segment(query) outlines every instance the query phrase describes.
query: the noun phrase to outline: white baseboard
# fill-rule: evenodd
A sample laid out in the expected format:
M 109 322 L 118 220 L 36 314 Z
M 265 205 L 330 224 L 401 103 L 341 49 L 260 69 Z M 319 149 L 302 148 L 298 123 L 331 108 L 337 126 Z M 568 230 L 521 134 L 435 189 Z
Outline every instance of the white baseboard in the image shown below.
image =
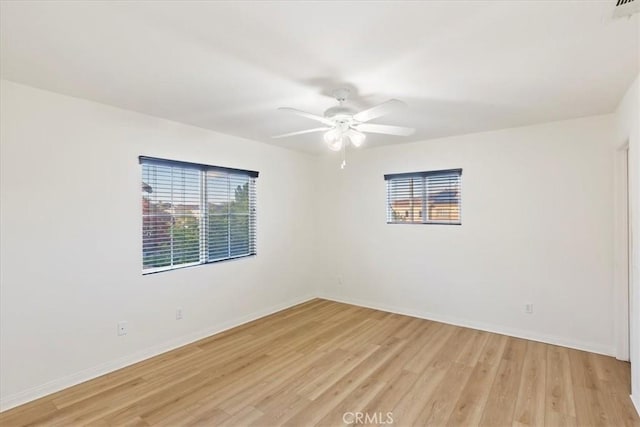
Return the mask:
M 314 294 L 294 299 L 282 304 L 275 305 L 217 325 L 213 327 L 186 335 L 181 337 L 111 361 L 78 372 L 8 396 L 1 396 L 0 401 L 0 412 L 4 411 L 64 389 L 87 381 L 141 361 L 224 331 L 288 308 L 315 298 Z
M 633 406 L 634 404 L 635 409 L 639 416 L 640 416 L 640 400 L 636 399 L 633 395 L 630 396 Z
M 615 352 L 613 347 L 609 347 L 598 344 L 577 341 L 555 336 L 548 335 L 480 322 L 418 310 L 399 307 L 351 298 L 342 298 L 320 293 L 318 298 L 385 311 L 454 325 L 530 340 L 601 354 L 609 356 L 614 356 Z

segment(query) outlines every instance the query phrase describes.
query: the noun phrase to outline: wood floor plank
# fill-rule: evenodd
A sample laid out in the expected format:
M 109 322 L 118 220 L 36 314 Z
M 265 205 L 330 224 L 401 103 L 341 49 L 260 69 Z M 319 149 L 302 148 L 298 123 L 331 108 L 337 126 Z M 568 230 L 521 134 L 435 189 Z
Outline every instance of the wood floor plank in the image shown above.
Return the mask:
M 306 352 L 320 352 L 329 351 L 335 348 L 341 348 L 359 337 L 368 330 L 376 327 L 378 322 L 367 317 L 359 317 L 354 319 L 346 325 L 329 339 L 316 342 L 311 340 L 309 345 L 297 348 L 297 351 Z
M 476 330 L 472 330 L 471 335 L 467 341 L 459 350 L 456 356 L 455 363 L 462 364 L 473 368 L 476 365 L 481 354 L 478 350 L 484 347 L 491 334 L 487 332 Z
M 195 417 L 189 416 L 185 419 L 178 416 L 174 417 L 174 419 L 167 419 L 165 426 L 170 427 L 180 425 L 191 427 L 206 427 L 219 425 L 231 417 L 230 415 L 218 409 L 214 408 L 207 411 L 201 411 Z
M 459 397 L 472 372 L 472 368 L 463 364 L 453 362 L 449 368 L 443 379 L 426 403 L 415 421 L 416 424 L 423 426 L 442 426 L 446 424 L 449 419 Z
M 249 425 L 257 427 L 274 426 L 279 426 L 283 424 L 300 412 L 310 404 L 310 400 L 302 396 L 293 393 L 287 404 L 275 407 L 253 422 Z
M 344 414 L 348 412 L 361 412 L 368 402 L 374 398 L 376 394 L 380 392 L 386 384 L 368 376 L 356 389 L 351 392 L 340 402 L 336 405 L 321 419 L 315 424 L 319 426 L 330 426 L 347 425 L 343 419 Z
M 629 398 L 627 393 L 620 394 L 616 391 L 610 394 L 613 410 L 617 415 L 620 422 L 620 426 L 631 427 L 640 427 L 640 420 L 636 412 L 633 404 Z
M 552 419 L 559 418 L 553 416 L 553 413 L 559 413 L 574 419 L 576 415 L 575 402 L 572 383 L 568 349 L 556 346 L 547 346 L 546 389 L 545 418 L 552 412 Z
M 332 365 L 347 356 L 346 352 L 340 349 L 334 349 L 333 351 L 306 356 L 281 374 L 275 373 L 262 382 L 250 384 L 251 386 L 236 394 L 227 398 L 217 405 L 229 414 L 235 414 L 248 405 L 253 406 L 268 414 L 272 412 L 266 406 L 291 390 L 305 383 L 308 378 L 314 378 L 316 373 L 329 370 Z M 275 407 L 279 405 L 274 402 Z
M 497 371 L 495 379 L 489 393 L 489 394 L 479 426 L 492 426 L 507 425 L 512 424 L 516 401 L 513 396 L 516 396 L 520 385 L 522 368 L 527 344 L 526 340 L 508 337 L 503 356 Z
M 520 387 L 518 391 L 513 426 L 539 426 L 544 425 L 545 407 L 546 365 L 546 348 L 545 344 L 529 341 L 527 345 L 520 384 Z
M 435 324 L 433 321 L 426 324 L 418 324 L 416 328 L 404 338 L 404 348 L 398 352 L 390 359 L 376 370 L 372 375 L 377 381 L 385 383 L 391 383 L 404 369 L 407 362 L 414 358 L 420 349 L 429 343 L 431 335 L 431 329 Z
M 576 418 L 579 425 L 607 426 L 608 425 L 622 425 L 615 410 L 609 394 L 605 392 L 604 384 L 600 382 L 596 370 L 588 353 L 581 351 L 571 349 L 568 350 L 571 369 L 571 373 L 576 411 Z
M 508 337 L 503 335 L 491 334 L 481 350 L 477 362 L 488 365 L 498 365 L 502 359 Z
M 345 374 L 349 372 L 369 357 L 375 352 L 379 350 L 380 346 L 371 345 L 349 355 L 340 362 L 333 364 L 331 368 L 315 374 L 311 377 L 292 390 L 299 394 L 307 397 L 313 400 L 330 388 L 337 382 L 344 377 Z
M 439 385 L 443 380 L 447 371 L 441 369 L 427 368 L 419 375 L 417 380 L 413 383 L 409 389 L 399 400 L 392 410 L 394 422 L 400 425 L 413 425 L 420 414 L 426 403 L 431 397 Z
M 370 400 L 361 412 L 372 414 L 385 414 L 392 413 L 394 408 L 399 402 L 409 391 L 419 378 L 419 375 L 406 370 L 401 370 L 393 379 L 386 383 L 384 387 Z M 372 425 L 369 422 L 364 425 Z
M 412 359 L 407 362 L 404 368 L 418 374 L 424 371 L 431 362 L 434 356 L 440 351 L 447 341 L 453 334 L 456 330 L 456 328 L 452 326 L 443 324 L 438 324 L 436 328 L 434 328 L 432 339 L 419 350 Z
M 308 334 L 297 340 L 290 340 L 290 343 L 281 344 L 290 348 L 294 348 L 296 352 L 307 353 L 312 352 L 321 347 L 327 348 L 327 343 L 336 340 L 350 332 L 356 332 L 361 323 L 359 314 L 354 313 L 352 318 L 349 318 L 338 321 L 327 322 L 327 324 L 322 326 L 321 331 L 317 334 Z
M 380 326 L 385 322 L 378 320 L 372 319 L 368 319 L 363 322 L 361 329 L 349 338 L 343 341 L 338 346 L 339 348 L 348 351 L 352 351 L 366 345 L 374 343 L 371 338 L 380 334 Z
M 294 426 L 313 424 L 317 423 L 321 419 L 337 405 L 344 398 L 361 384 L 367 381 L 370 374 L 396 352 L 402 348 L 400 340 L 392 336 L 366 358 L 351 370 L 345 373 L 340 379 L 311 401 L 308 407 L 287 422 L 285 425 Z
M 553 411 L 545 411 L 545 426 L 552 427 L 584 427 L 578 425 L 576 418 L 559 412 Z
M 588 353 L 573 349 L 568 349 L 569 361 L 571 368 L 571 373 L 572 383 L 574 387 L 582 387 L 594 390 L 601 390 L 601 382 L 597 374 L 596 369 Z
M 594 367 L 597 376 L 600 382 L 606 386 L 604 387 L 614 393 L 617 393 L 630 395 L 631 391 L 629 363 L 624 363 L 610 357 L 598 354 L 588 353 L 589 358 Z
M 448 426 L 473 425 L 477 425 L 481 419 L 487 399 L 498 369 L 507 341 L 507 337 L 502 335 L 489 334 L 484 343 L 474 358 L 476 362 L 470 377 L 462 390 L 457 402 L 447 422 Z M 468 361 L 469 357 L 465 357 L 461 361 Z M 464 355 L 464 351 L 460 354 Z
M 159 427 L 171 427 L 179 425 L 181 426 L 216 425 L 228 419 L 230 415 L 221 410 L 206 403 L 198 403 L 182 409 L 173 411 L 158 421 L 152 424 Z
M 241 411 L 237 414 L 224 420 L 217 425 L 221 427 L 234 427 L 248 425 L 257 420 L 261 418 L 264 414 L 260 411 L 253 407 L 248 406 Z
M 481 417 L 492 385 L 498 368 L 498 364 L 477 363 L 474 367 L 468 380 L 461 392 L 447 422 L 447 426 L 473 425 L 477 425 Z
M 429 367 L 437 369 L 448 369 L 455 361 L 461 350 L 473 335 L 473 330 L 466 328 L 454 328 L 453 332 L 444 342 L 439 350 L 429 362 Z
M 360 414 L 359 424 L 376 425 L 390 415 L 394 425 L 505 426 L 611 426 L 640 427 L 640 420 L 629 398 L 630 376 L 629 364 L 601 355 L 324 300 L 316 299 L 253 321 L 16 408 L 0 413 L 0 426 L 210 426 L 344 425 L 344 413 Z
M 187 395 L 164 404 L 161 408 L 154 410 L 152 414 L 145 416 L 147 422 L 154 423 L 159 421 L 176 411 L 179 411 L 208 397 L 207 401 L 209 405 L 218 404 L 227 397 L 235 394 L 247 388 L 252 388 L 247 383 L 249 379 L 253 380 L 265 373 L 271 373 L 280 371 L 286 368 L 287 364 L 296 362 L 303 355 L 298 355 L 294 357 L 282 359 L 283 358 L 270 357 L 257 359 L 254 363 L 245 365 L 242 369 L 239 369 L 229 376 L 218 376 L 204 387 L 198 389 Z

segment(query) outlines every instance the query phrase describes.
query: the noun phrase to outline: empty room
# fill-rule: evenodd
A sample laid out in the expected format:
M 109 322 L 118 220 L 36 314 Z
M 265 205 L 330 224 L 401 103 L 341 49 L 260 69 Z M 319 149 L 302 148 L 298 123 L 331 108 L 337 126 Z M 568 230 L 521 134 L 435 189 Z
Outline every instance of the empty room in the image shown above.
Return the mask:
M 640 426 L 640 0 L 528 1 L 477 0 L 445 1 L 122 1 L 0 1 L 0 426 L 519 426 Z

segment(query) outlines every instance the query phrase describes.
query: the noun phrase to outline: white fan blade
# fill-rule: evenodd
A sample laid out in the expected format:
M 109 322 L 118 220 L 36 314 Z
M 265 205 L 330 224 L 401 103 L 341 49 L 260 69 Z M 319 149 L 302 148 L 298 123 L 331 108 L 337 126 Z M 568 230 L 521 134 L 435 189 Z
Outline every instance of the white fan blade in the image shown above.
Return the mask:
M 412 135 L 415 131 L 415 129 L 406 127 L 386 125 L 376 124 L 365 124 L 367 123 L 355 126 L 355 129 L 362 132 L 376 133 L 393 135 L 404 136 L 408 136 Z
M 327 125 L 333 126 L 333 121 L 321 116 L 310 113 L 292 108 L 282 107 L 278 110 L 296 114 L 313 120 L 318 121 Z
M 280 138 L 288 137 L 292 136 L 305 134 L 310 133 L 323 131 L 332 129 L 329 127 L 320 127 L 322 128 L 317 128 L 299 131 L 283 134 L 275 136 L 272 136 L 273 139 Z
M 388 114 L 394 110 L 401 107 L 405 107 L 407 105 L 405 103 L 396 99 L 392 99 L 383 103 L 358 113 L 353 116 L 354 120 L 361 122 L 366 122 L 381 116 Z

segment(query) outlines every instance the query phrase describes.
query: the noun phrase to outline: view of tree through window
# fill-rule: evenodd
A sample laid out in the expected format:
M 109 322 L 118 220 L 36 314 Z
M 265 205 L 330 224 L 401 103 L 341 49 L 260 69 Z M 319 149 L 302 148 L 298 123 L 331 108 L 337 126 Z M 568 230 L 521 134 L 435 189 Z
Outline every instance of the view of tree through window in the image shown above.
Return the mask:
M 230 172 L 226 169 L 196 165 L 191 166 L 180 163 L 173 164 L 169 161 L 142 160 L 143 249 L 143 271 L 150 272 L 222 260 L 255 254 L 255 178 L 258 174 L 248 171 Z

